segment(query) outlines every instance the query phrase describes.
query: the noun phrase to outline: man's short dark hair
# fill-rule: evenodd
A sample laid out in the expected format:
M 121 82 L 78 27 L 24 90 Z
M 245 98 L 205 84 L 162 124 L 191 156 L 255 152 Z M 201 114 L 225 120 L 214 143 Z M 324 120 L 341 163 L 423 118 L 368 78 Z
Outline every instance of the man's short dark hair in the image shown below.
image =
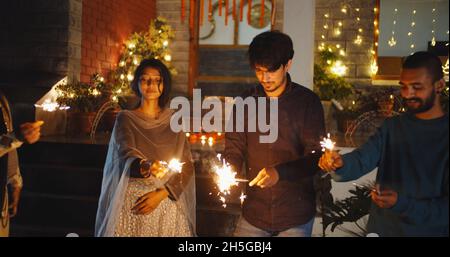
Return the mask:
M 407 57 L 403 63 L 402 68 L 405 69 L 412 69 L 425 68 L 432 79 L 433 83 L 443 78 L 444 74 L 443 75 L 442 63 L 438 56 L 430 52 L 423 51 L 419 51 Z
M 254 69 L 256 65 L 259 65 L 266 68 L 270 71 L 274 71 L 280 68 L 280 66 L 285 65 L 294 57 L 293 43 L 291 39 L 288 35 L 278 31 L 267 31 L 269 32 L 264 32 L 256 36 L 252 41 L 249 47 L 248 52 L 249 59 L 251 67 Z
M 157 59 L 144 59 L 135 70 L 134 77 L 131 83 L 131 87 L 133 91 L 138 97 L 142 97 L 142 96 L 139 90 L 139 84 L 140 78 L 146 68 L 153 68 L 159 71 L 160 75 L 162 79 L 163 86 L 163 90 L 158 100 L 159 107 L 163 108 L 168 103 L 170 95 L 171 87 L 171 76 L 169 70 L 164 63 Z

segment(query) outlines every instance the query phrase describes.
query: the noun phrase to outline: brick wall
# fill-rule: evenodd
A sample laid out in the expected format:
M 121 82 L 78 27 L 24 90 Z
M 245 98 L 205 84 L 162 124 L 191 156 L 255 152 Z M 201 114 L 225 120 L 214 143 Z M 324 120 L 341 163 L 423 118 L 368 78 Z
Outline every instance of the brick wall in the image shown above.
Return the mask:
M 348 68 L 346 78 L 348 81 L 357 85 L 371 85 L 370 70 L 370 65 L 372 58 L 371 52 L 374 42 L 374 14 L 375 0 L 353 0 L 349 1 L 335 0 L 316 0 L 315 50 L 317 53 L 319 44 L 323 42 L 327 45 L 334 45 L 339 44 L 346 51 L 346 57 L 342 58 Z M 364 30 L 361 34 L 363 41 L 361 45 L 353 44 L 360 27 Z M 339 22 L 343 23 L 341 36 L 335 36 L 333 30 L 338 27 Z M 341 13 L 341 5 L 346 2 L 349 6 L 347 14 Z M 329 27 L 326 31 L 323 27 L 327 21 L 324 15 L 329 14 L 328 23 Z M 361 21 L 360 19 L 359 25 L 356 20 L 359 15 Z M 359 14 L 358 14 L 355 9 L 360 8 Z M 325 36 L 325 41 L 320 37 L 323 35 Z
M 118 0 L 85 0 L 83 3 L 82 26 L 81 63 L 81 70 L 80 79 L 85 82 L 89 81 L 90 77 L 93 73 L 99 72 L 104 76 L 117 65 L 120 52 L 121 53 L 123 44 L 133 32 L 139 32 L 147 29 L 151 20 L 156 17 L 156 0 L 132 0 L 128 1 Z

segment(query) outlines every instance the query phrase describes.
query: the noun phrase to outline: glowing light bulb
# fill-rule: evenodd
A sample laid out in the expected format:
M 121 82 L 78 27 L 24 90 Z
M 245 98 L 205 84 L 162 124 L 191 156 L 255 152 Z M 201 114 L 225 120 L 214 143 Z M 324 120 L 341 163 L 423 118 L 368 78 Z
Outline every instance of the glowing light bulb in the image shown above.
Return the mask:
M 397 43 L 397 42 L 393 36 L 392 36 L 390 40 L 389 39 L 388 43 L 390 47 L 394 47 Z
M 344 65 L 343 65 L 342 61 L 339 60 L 335 62 L 330 69 L 330 71 L 334 74 L 338 76 L 343 76 L 345 75 L 347 71 L 347 67 Z
M 127 77 L 127 79 L 128 81 L 132 81 L 134 77 L 132 74 L 128 74 Z
M 339 29 L 335 29 L 334 31 L 334 35 L 337 36 L 341 35 L 341 30 Z

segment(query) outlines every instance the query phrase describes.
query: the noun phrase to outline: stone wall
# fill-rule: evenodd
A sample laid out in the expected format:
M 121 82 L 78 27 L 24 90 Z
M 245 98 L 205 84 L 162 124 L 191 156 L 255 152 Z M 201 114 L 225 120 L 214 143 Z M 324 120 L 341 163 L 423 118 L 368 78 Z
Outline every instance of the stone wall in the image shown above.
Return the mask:
M 81 52 L 80 50 L 81 40 L 81 28 L 82 0 L 36 0 L 32 1 L 20 0 L 13 1 L 2 1 L 0 12 L 0 50 L 0 69 L 4 72 L 22 72 L 35 73 L 39 72 L 59 74 L 77 78 L 79 76 Z
M 157 0 L 156 3 L 157 15 L 166 18 L 173 29 L 176 36 L 169 46 L 172 52 L 172 62 L 178 73 L 179 74 L 173 77 L 173 90 L 175 94 L 181 94 L 188 95 L 188 80 L 189 58 L 189 39 L 190 35 L 189 30 L 189 5 L 190 1 L 186 1 L 186 17 L 184 23 L 181 20 L 181 0 Z
M 316 0 L 315 52 L 318 52 L 319 45 L 323 42 L 327 45 L 334 45 L 339 44 L 346 54 L 346 56 L 342 58 L 348 69 L 346 76 L 347 80 L 352 83 L 358 85 L 368 85 L 371 83 L 370 66 L 372 59 L 372 51 L 374 43 L 374 21 L 375 17 L 374 10 L 376 0 L 352 0 L 348 1 L 336 0 Z M 342 22 L 341 35 L 337 36 L 334 33 L 334 29 L 339 28 L 339 22 Z M 359 46 L 353 42 L 359 33 L 362 38 L 362 42 Z M 347 5 L 347 14 L 343 13 L 341 9 L 344 4 Z M 328 29 L 324 29 L 324 25 L 328 23 Z M 359 28 L 363 29 L 361 33 L 358 32 Z M 357 21 L 357 17 L 360 17 L 360 22 Z M 321 39 L 323 34 L 326 39 Z M 359 7 L 359 13 L 355 10 Z M 325 14 L 330 16 L 326 19 Z

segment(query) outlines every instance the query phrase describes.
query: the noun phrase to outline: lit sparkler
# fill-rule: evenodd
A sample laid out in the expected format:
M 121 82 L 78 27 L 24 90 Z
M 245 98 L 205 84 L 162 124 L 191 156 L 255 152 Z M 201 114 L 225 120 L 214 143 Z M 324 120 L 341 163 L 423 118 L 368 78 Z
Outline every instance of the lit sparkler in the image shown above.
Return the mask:
M 225 159 L 221 159 L 221 155 L 218 153 L 217 158 L 222 161 L 222 165 L 216 165 L 214 168 L 214 175 L 215 173 L 214 179 L 220 192 L 219 191 L 220 200 L 223 204 L 221 205 L 226 209 L 226 196 L 230 194 L 230 191 L 233 186 L 237 186 L 241 182 L 247 182 L 249 180 L 236 178 L 237 173 L 233 170 L 230 164 L 226 163 Z M 241 205 L 246 197 L 247 196 L 242 193 L 240 197 Z
M 333 150 L 336 143 L 337 142 L 332 141 L 330 137 L 330 133 L 328 133 L 327 136 L 327 138 L 325 138 L 321 141 L 320 142 L 321 148 L 322 146 L 322 151 L 326 152 L 324 151 L 328 150 L 331 151 Z
M 70 108 L 71 107 L 65 106 L 60 106 L 57 102 L 53 102 L 49 99 L 46 99 L 42 105 L 35 104 L 35 107 L 38 107 L 43 109 L 44 111 L 49 112 L 53 112 L 57 110 L 66 110 Z
M 242 192 L 239 198 L 240 198 L 241 202 L 241 206 L 242 205 L 244 201 L 247 197 L 243 192 Z
M 182 167 L 184 163 L 185 162 L 181 163 L 178 159 L 173 159 L 168 162 L 170 163 L 168 163 L 164 161 L 160 161 L 160 164 L 166 168 L 169 172 L 177 173 L 181 173 L 182 171 Z
M 320 142 L 321 148 L 322 146 L 322 151 L 325 152 L 325 155 L 333 151 L 334 147 L 336 143 L 337 142 L 332 141 L 330 137 L 330 133 L 328 133 L 327 136 L 327 138 L 325 138 L 321 141 Z M 327 176 L 331 173 L 327 173 L 323 175 L 322 178 Z

